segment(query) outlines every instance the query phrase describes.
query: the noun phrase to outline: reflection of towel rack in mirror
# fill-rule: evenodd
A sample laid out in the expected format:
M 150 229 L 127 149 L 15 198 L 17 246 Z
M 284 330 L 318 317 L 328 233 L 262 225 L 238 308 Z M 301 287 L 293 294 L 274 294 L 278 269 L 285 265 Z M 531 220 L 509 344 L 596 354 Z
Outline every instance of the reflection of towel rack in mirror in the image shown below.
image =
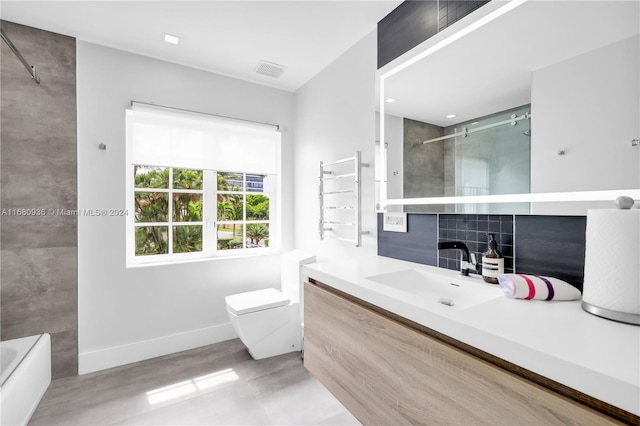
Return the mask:
M 319 205 L 320 209 L 319 232 L 321 239 L 329 238 L 352 243 L 357 247 L 361 246 L 361 236 L 369 231 L 362 231 L 361 226 L 361 167 L 369 167 L 369 164 L 361 162 L 361 153 L 357 150 L 354 156 L 329 163 L 320 162 L 319 179 Z M 334 196 L 328 198 L 332 205 L 325 205 L 325 196 Z M 337 215 L 327 220 L 326 216 L 330 212 Z M 348 232 L 352 233 L 353 238 L 341 236 Z M 349 201 L 344 205 L 334 205 L 341 201 Z M 344 211 L 341 216 L 337 216 L 339 211 Z M 351 226 L 354 230 L 348 230 Z M 333 227 L 326 226 L 333 225 Z

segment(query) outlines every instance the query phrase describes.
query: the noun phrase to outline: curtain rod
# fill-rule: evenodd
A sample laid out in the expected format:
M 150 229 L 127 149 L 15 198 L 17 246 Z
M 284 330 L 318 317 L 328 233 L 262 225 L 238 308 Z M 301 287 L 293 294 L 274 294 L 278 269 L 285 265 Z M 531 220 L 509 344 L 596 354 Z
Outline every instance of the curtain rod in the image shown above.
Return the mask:
M 280 126 L 276 124 L 266 123 L 268 122 L 262 122 L 223 115 L 219 114 L 209 113 L 174 107 L 158 104 L 146 102 L 131 100 L 131 107 L 135 104 L 145 105 L 177 111 L 190 113 L 195 114 L 210 116 L 227 119 L 252 123 L 257 124 L 275 127 L 276 131 L 280 131 Z
M 30 74 L 37 84 L 40 84 L 40 79 L 36 72 L 35 66 L 30 65 L 20 53 L 5 33 L 1 27 L 0 29 L 0 35 L 2 39 L 21 62 Z
M 465 137 L 469 134 L 484 130 L 501 125 L 507 124 L 516 125 L 518 121 L 532 118 L 531 117 L 531 113 L 526 112 L 522 115 L 516 117 L 515 114 L 509 119 L 472 129 L 467 129 L 465 126 L 462 131 L 448 135 L 443 136 L 424 141 L 419 141 L 411 147 L 414 148 L 426 144 L 459 136 Z

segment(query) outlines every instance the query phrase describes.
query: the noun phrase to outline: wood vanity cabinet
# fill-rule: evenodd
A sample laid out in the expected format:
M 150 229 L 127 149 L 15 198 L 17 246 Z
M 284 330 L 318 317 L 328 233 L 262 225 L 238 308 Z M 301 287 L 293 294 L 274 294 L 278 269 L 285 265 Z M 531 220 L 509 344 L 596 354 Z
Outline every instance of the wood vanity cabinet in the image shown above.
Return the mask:
M 304 291 L 305 340 L 304 365 L 362 424 L 393 425 L 409 424 L 520 425 L 594 425 L 623 424 L 607 416 L 430 336 L 361 304 L 356 300 L 322 284 L 306 283 Z

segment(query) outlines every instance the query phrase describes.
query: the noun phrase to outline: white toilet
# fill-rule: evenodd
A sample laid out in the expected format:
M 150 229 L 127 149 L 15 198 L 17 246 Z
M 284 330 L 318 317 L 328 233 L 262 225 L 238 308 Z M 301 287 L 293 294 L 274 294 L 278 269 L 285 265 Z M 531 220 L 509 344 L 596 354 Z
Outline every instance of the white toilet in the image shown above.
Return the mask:
M 302 340 L 302 294 L 303 278 L 301 272 L 302 266 L 315 261 L 315 256 L 298 250 L 294 250 L 281 255 L 281 291 L 274 288 L 265 289 L 232 295 L 225 297 L 226 307 L 230 321 L 238 335 L 254 359 L 260 359 L 301 350 Z

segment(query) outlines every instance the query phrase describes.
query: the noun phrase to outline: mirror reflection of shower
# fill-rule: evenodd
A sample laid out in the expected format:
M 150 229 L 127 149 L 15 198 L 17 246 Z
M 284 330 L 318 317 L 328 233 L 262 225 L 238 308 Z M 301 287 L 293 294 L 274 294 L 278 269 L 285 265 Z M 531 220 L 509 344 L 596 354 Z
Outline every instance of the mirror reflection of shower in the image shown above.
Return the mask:
M 502 112 L 468 122 L 455 125 L 454 132 L 467 128 L 468 134 L 455 137 L 455 154 L 456 162 L 455 195 L 485 195 L 530 193 L 530 118 L 508 121 L 518 117 L 529 116 L 530 104 L 526 106 Z M 510 206 L 502 205 L 476 204 L 472 205 L 458 205 L 456 211 L 467 213 L 499 213 L 507 211 L 519 213 L 529 213 L 529 206 L 516 204 Z M 473 128 L 486 128 L 477 132 L 472 132 Z
M 463 196 L 526 193 L 530 192 L 530 147 L 531 123 L 530 104 L 449 126 L 443 127 L 404 118 L 404 162 L 405 174 L 410 173 L 411 178 L 404 180 L 404 197 L 426 196 Z M 516 213 L 529 213 L 530 207 L 528 203 L 508 204 L 465 204 L 438 206 L 433 211 L 483 214 Z M 410 206 L 405 206 L 408 212 L 414 209 Z

